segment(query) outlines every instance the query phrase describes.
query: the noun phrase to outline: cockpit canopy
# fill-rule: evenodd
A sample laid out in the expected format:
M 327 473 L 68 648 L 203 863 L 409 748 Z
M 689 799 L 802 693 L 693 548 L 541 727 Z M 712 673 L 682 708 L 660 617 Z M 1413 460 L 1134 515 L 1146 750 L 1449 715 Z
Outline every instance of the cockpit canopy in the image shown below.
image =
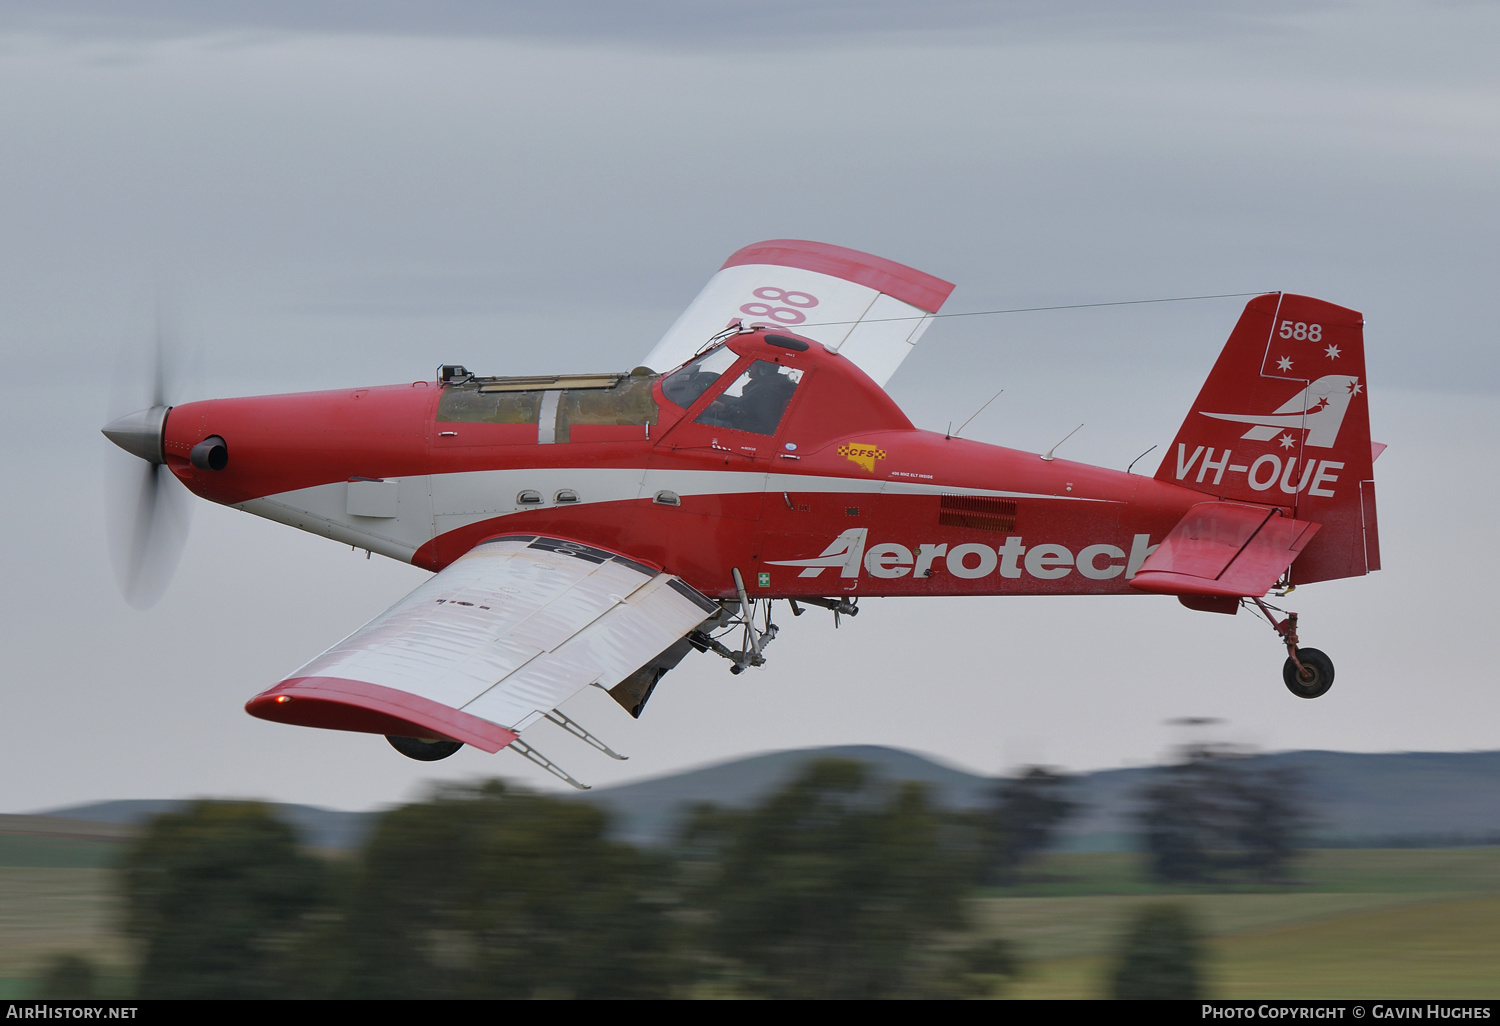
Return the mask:
M 756 358 L 695 419 L 696 423 L 768 436 L 774 435 L 804 375 L 803 370 Z M 664 397 L 686 409 L 690 407 L 737 363 L 741 356 L 722 343 L 666 377 L 662 385 Z
M 752 330 L 726 331 L 712 341 L 709 349 L 660 379 L 661 397 L 689 412 L 694 424 L 719 430 L 726 429 L 759 436 L 783 438 L 805 452 L 854 433 L 881 430 L 912 430 L 912 424 L 885 392 L 856 365 L 826 345 L 758 326 Z

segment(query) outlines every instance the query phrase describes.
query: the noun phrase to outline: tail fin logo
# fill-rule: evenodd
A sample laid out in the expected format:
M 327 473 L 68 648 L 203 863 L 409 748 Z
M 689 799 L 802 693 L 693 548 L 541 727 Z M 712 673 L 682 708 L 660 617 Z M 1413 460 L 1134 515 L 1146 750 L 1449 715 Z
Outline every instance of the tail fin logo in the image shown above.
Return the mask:
M 1281 431 L 1306 429 L 1305 444 L 1310 447 L 1334 448 L 1346 412 L 1352 399 L 1364 389 L 1356 377 L 1345 375 L 1327 375 L 1319 378 L 1270 414 L 1235 414 L 1202 412 L 1203 416 L 1221 420 L 1254 425 L 1240 437 L 1245 440 L 1268 441 Z

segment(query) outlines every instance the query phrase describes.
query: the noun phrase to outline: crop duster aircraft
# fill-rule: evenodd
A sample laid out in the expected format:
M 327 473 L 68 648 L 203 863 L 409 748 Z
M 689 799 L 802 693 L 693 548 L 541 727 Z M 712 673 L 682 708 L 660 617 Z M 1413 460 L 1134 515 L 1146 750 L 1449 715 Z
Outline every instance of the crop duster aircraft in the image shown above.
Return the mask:
M 446 757 L 466 743 L 492 753 L 510 746 L 573 784 L 578 782 L 519 737 L 546 718 L 610 755 L 614 752 L 558 708 L 582 688 L 600 686 L 637 717 L 664 674 L 693 650 L 724 657 L 733 673 L 764 663 L 774 600 L 854 615 L 863 596 L 1161 594 L 1208 613 L 1258 607 L 1285 645 L 1284 685 L 1304 699 L 1323 695 L 1334 681 L 1331 660 L 1298 642 L 1296 613 L 1278 617 L 1264 596 L 1313 582 L 1363 575 L 1379 566 L 1361 314 L 1320 300 L 1277 292 L 1251 299 L 1153 478 L 916 429 L 882 388 L 952 292 L 950 283 L 891 261 L 827 244 L 776 239 L 735 252 L 656 346 L 628 373 L 491 378 L 448 364 L 429 382 L 167 405 L 162 401 L 109 423 L 103 434 L 144 461 L 138 516 L 149 521 L 168 473 L 200 497 L 431 570 L 434 576 L 388 610 L 247 703 L 251 715 L 283 723 L 384 734 L 399 752 L 422 761 Z M 149 563 L 162 531 L 137 522 L 131 567 Z

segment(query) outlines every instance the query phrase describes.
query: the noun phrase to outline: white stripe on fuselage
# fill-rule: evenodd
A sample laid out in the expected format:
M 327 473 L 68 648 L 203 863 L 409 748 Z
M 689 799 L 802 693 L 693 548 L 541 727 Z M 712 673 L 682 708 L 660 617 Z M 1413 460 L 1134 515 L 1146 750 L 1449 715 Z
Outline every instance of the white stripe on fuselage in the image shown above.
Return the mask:
M 559 506 L 554 496 L 564 488 L 577 494 L 578 502 L 570 506 L 648 498 L 665 489 L 685 497 L 763 492 L 924 495 L 968 495 L 1007 498 L 1110 502 L 1115 500 L 867 478 L 801 475 L 766 472 L 639 468 L 527 468 L 450 473 L 399 478 L 397 517 L 373 518 L 348 514 L 347 482 L 335 482 L 248 500 L 234 505 L 243 511 L 406 562 L 435 536 L 479 522 L 526 511 Z M 540 504 L 520 504 L 522 491 L 536 491 L 543 498 Z

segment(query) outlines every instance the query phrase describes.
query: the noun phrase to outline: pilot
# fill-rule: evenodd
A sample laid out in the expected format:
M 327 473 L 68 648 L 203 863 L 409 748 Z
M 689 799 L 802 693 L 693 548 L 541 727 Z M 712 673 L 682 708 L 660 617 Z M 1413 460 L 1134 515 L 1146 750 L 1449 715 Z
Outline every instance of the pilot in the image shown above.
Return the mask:
M 774 434 L 797 385 L 777 364 L 757 359 L 749 368 L 749 379 L 743 387 L 739 413 L 741 426 L 746 430 L 767 435 Z

